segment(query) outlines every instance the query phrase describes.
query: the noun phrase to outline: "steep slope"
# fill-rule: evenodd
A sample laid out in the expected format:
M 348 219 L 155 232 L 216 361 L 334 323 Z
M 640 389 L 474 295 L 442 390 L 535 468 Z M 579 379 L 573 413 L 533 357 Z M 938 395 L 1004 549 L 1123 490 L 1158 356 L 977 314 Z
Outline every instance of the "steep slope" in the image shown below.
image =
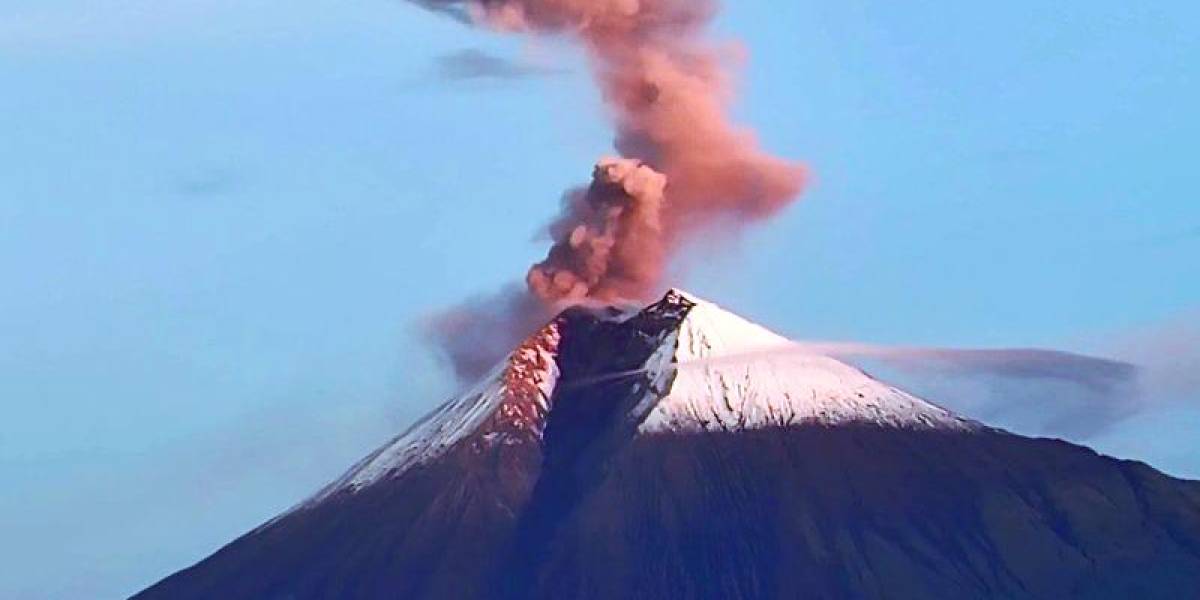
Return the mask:
M 569 309 L 528 339 L 483 381 L 368 457 L 313 497 L 193 566 L 145 590 L 137 598 L 753 598 L 778 597 L 849 598 L 1088 598 L 1200 596 L 1200 484 L 1171 479 L 1141 464 L 1114 460 L 1061 441 L 1028 439 L 982 426 L 880 382 L 834 359 L 813 354 L 712 304 L 675 290 L 642 311 Z

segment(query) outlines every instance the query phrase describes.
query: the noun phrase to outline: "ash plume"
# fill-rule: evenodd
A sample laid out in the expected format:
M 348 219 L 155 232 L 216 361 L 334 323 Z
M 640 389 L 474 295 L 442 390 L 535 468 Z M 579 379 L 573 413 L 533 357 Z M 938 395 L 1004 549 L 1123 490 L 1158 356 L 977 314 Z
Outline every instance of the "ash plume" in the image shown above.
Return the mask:
M 636 160 L 608 158 L 597 163 L 591 186 L 567 194 L 563 215 L 549 228 L 554 243 L 545 260 L 531 267 L 527 276 L 528 289 L 537 297 L 550 302 L 579 300 L 587 298 L 602 300 L 636 297 L 656 283 L 660 273 L 656 266 L 662 263 L 661 222 L 666 177 Z
M 622 158 L 600 160 L 591 186 L 568 193 L 563 212 L 549 228 L 554 243 L 546 259 L 530 268 L 526 278 L 529 293 L 545 306 L 587 300 L 645 299 L 659 290 L 670 254 L 692 235 L 720 226 L 729 228 L 775 215 L 800 193 L 805 176 L 802 166 L 773 156 L 762 150 L 751 132 L 732 123 L 727 114 L 733 96 L 731 66 L 738 53 L 703 38 L 717 7 L 709 0 L 412 0 L 421 7 L 502 32 L 531 35 L 554 35 L 577 42 L 586 52 L 594 77 L 616 125 L 615 147 Z M 470 305 L 454 310 L 461 317 L 471 311 Z M 527 315 L 513 315 L 514 323 L 527 319 Z
M 487 295 L 469 299 L 460 305 L 434 315 L 423 324 L 422 332 L 427 339 L 436 344 L 448 359 L 456 377 L 463 382 L 473 381 L 483 375 L 502 357 L 516 346 L 519 341 L 538 329 L 553 316 L 551 307 L 546 306 L 520 286 L 513 284 Z

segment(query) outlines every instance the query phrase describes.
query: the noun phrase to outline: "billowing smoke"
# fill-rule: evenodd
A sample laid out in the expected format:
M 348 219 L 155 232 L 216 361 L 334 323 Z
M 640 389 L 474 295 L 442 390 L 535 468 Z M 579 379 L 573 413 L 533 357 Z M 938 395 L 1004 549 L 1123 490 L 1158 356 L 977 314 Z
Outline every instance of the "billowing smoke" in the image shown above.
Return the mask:
M 659 291 L 670 254 L 694 233 L 771 217 L 798 195 L 804 179 L 803 167 L 764 153 L 750 131 L 736 126 L 727 117 L 732 94 L 730 67 L 737 53 L 707 41 L 703 34 L 716 9 L 709 0 L 412 0 L 420 6 L 471 23 L 515 34 L 553 34 L 578 42 L 587 53 L 596 81 L 616 124 L 615 148 L 622 157 L 598 162 L 591 186 L 568 193 L 563 212 L 550 228 L 553 245 L 546 259 L 530 269 L 526 278 L 529 293 L 545 307 L 587 300 L 643 299 Z M 453 311 L 459 320 L 469 320 L 471 305 Z M 461 374 L 469 374 L 451 347 L 445 344 Z M 530 314 L 512 315 L 511 323 L 523 323 L 531 319 Z M 528 306 L 505 295 L 501 302 L 516 306 Z
M 535 331 L 551 318 L 551 308 L 526 291 L 522 286 L 512 284 L 492 294 L 468 300 L 460 305 L 436 315 L 425 324 L 425 333 L 451 361 L 451 366 L 459 380 L 469 382 L 484 374 L 502 357 L 512 350 L 521 339 Z
M 643 291 L 657 282 L 662 256 L 662 227 L 661 220 L 666 180 L 663 175 L 633 159 L 603 159 L 596 167 L 591 187 L 568 193 L 563 215 L 550 228 L 554 243 L 546 259 L 532 267 L 527 276 L 528 289 L 538 298 L 552 302 L 590 298 L 601 300 L 636 297 Z

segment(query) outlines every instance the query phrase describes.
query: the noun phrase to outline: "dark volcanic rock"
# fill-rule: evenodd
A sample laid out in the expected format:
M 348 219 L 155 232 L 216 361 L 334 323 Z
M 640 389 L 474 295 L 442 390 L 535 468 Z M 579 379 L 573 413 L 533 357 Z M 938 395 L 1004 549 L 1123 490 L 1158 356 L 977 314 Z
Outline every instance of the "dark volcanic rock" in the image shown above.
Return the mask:
M 513 591 L 504 585 L 505 565 L 521 562 L 533 579 L 520 589 L 533 598 L 1200 598 L 1200 483 L 1171 479 L 1140 463 L 1110 459 L 1060 441 L 1030 439 L 999 433 L 940 433 L 861 428 L 798 427 L 787 429 L 640 437 L 617 456 L 604 481 L 572 506 L 540 507 L 559 516 L 547 551 L 523 554 L 513 532 L 524 511 L 538 470 L 535 456 L 455 454 L 384 483 L 287 516 L 232 543 L 213 556 L 135 596 L 143 599 L 240 598 L 487 598 Z
M 801 428 L 642 438 L 619 458 L 606 483 L 563 523 L 551 560 L 541 565 L 536 597 L 759 598 L 1146 598 L 1200 597 L 1200 484 L 1170 479 L 1139 463 L 1116 461 L 1063 442 L 1022 438 L 996 432 L 963 434 L 858 428 Z

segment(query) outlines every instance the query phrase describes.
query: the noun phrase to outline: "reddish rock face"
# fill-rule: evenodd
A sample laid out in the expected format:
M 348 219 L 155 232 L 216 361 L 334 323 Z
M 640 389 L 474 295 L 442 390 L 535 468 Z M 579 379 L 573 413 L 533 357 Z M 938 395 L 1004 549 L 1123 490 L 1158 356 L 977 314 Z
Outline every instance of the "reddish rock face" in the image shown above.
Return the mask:
M 782 404 L 813 417 L 732 429 L 645 429 L 643 420 L 689 376 L 687 406 L 696 406 L 695 390 L 709 388 L 672 362 L 680 331 L 725 317 L 692 318 L 698 301 L 676 292 L 638 313 L 574 309 L 564 313 L 518 347 L 493 375 L 372 455 L 314 498 L 135 596 L 143 599 L 608 598 L 1200 598 L 1200 483 L 1172 479 L 1140 463 L 1112 459 L 1066 442 L 1021 437 L 969 422 L 886 386 L 877 398 L 866 376 L 831 364 L 833 381 L 853 381 L 853 394 L 815 386 L 799 395 L 804 404 Z M 810 385 L 790 372 L 764 387 L 753 379 L 773 369 L 745 369 L 738 404 L 713 397 L 716 422 L 753 423 L 719 414 L 745 406 L 776 406 L 792 397 L 757 399 L 754 393 Z M 730 337 L 727 331 L 690 331 L 692 339 Z M 727 379 L 734 373 L 723 367 L 701 371 Z
M 485 426 L 486 431 L 516 439 L 524 438 L 534 442 L 541 439 L 545 422 L 550 410 L 554 382 L 558 376 L 558 367 L 555 361 L 561 337 L 562 321 L 558 318 L 528 338 L 509 355 L 502 377 L 503 385 L 506 392 L 498 408 Z

